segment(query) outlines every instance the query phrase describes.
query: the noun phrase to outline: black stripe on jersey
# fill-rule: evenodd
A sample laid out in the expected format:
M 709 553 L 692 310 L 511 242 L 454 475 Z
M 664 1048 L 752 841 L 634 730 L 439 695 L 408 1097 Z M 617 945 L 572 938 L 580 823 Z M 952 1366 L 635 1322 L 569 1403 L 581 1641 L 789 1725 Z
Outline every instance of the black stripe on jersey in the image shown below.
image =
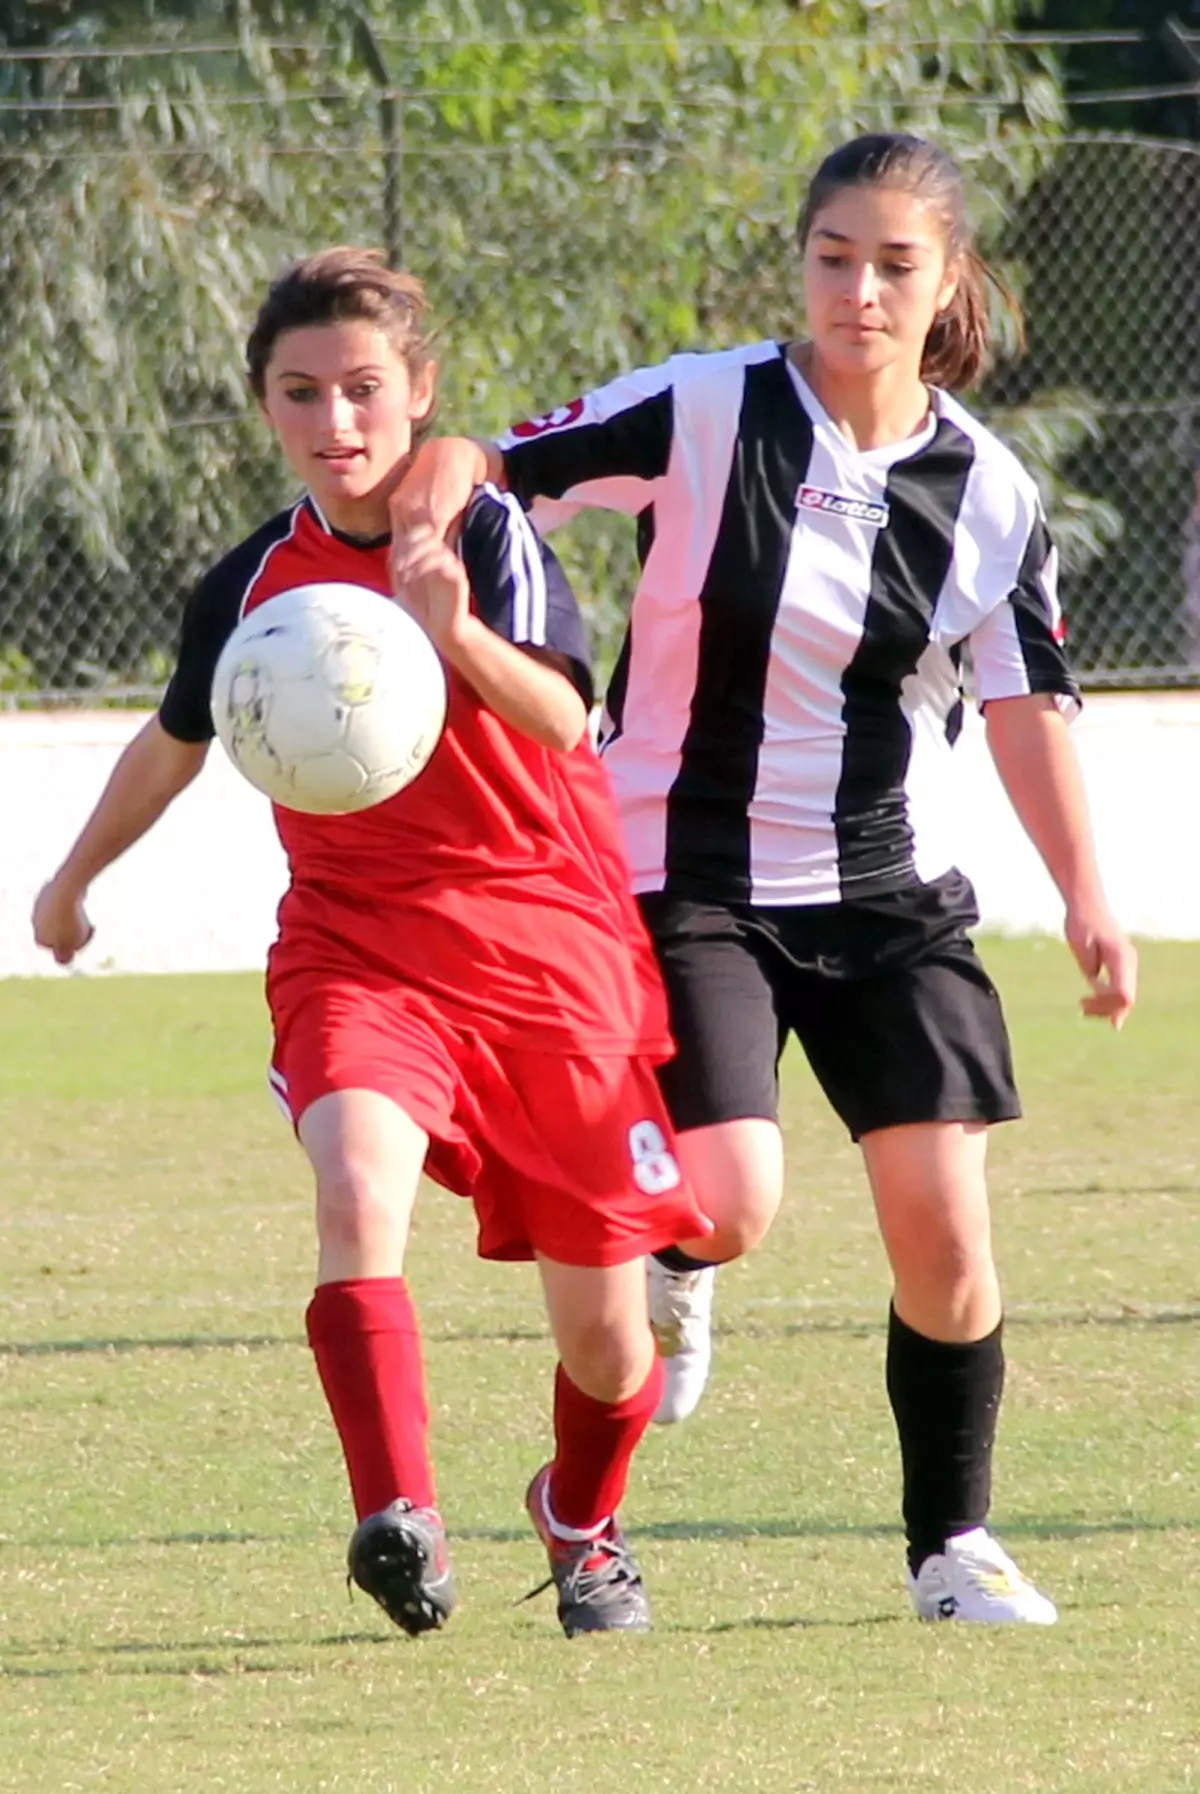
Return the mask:
M 890 521 L 877 538 L 861 639 L 841 678 L 845 740 L 833 811 L 842 897 L 867 895 L 915 877 L 914 849 L 904 785 L 912 744 L 911 730 L 901 705 L 901 682 L 913 673 L 928 644 L 932 615 L 952 563 L 955 524 L 975 455 L 970 437 L 943 417 L 927 447 L 890 469 L 885 495 Z
M 946 740 L 951 747 L 955 746 L 961 734 L 964 721 L 964 704 L 961 694 L 950 708 L 947 714 L 944 729 Z M 956 673 L 961 678 L 963 652 L 962 643 L 954 643 L 949 650 L 949 657 Z
M 1039 513 L 1030 536 L 1010 600 L 1015 628 L 1031 692 L 1062 692 L 1077 695 L 1078 689 L 1059 642 L 1055 637 L 1051 612 L 1040 578 L 1051 552 L 1051 540 L 1044 520 Z
M 528 506 L 538 496 L 558 498 L 571 487 L 588 481 L 621 476 L 655 480 L 667 472 L 673 433 L 673 395 L 670 386 L 619 411 L 601 422 L 557 429 L 551 426 L 504 449 L 506 485 Z M 516 426 L 532 430 L 537 425 Z
M 735 451 L 713 552 L 699 598 L 701 616 L 697 676 L 679 769 L 667 798 L 664 890 L 681 895 L 748 899 L 751 892 L 749 808 L 757 782 L 771 644 L 796 521 L 796 495 L 807 474 L 813 445 L 813 426 L 797 398 L 783 357 L 746 367 Z
M 628 625 L 605 696 L 604 707 L 605 714 L 603 740 L 604 747 L 623 732 L 625 699 L 627 691 L 631 654 L 631 630 Z
M 606 692 L 604 705 L 605 715 L 603 742 L 605 747 L 620 736 L 623 730 L 624 712 L 631 658 L 631 625 L 627 625 L 617 660 Z M 655 530 L 654 506 L 649 505 L 640 512 L 636 520 L 636 548 L 639 567 L 644 567 L 654 542 Z

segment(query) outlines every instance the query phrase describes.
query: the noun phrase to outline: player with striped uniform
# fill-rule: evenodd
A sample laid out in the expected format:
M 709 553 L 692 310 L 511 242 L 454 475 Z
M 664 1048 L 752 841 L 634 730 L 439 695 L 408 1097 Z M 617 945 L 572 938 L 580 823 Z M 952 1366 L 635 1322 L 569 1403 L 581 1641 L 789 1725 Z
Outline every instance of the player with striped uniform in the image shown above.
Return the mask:
M 442 527 L 483 473 L 506 484 L 547 528 L 594 504 L 637 517 L 641 574 L 601 728 L 638 894 L 666 978 L 678 1055 L 659 1070 L 683 1161 L 716 1233 L 660 1252 L 651 1267 L 652 1314 L 669 1373 L 659 1419 L 680 1419 L 695 1406 L 708 1375 L 713 1268 L 763 1237 L 782 1197 L 782 1143 L 777 1121 L 779 1054 L 794 1032 L 832 1104 L 860 1144 L 894 1278 L 886 1377 L 900 1441 L 910 1594 L 920 1616 L 1050 1624 L 1055 1607 L 1025 1578 L 988 1530 L 992 1451 L 1004 1375 L 1001 1296 L 992 1254 L 984 1164 L 988 1126 L 1019 1114 L 1002 1008 L 967 932 L 978 918 L 971 884 L 955 865 L 956 812 L 946 773 L 962 719 L 964 659 L 968 654 L 993 756 L 1015 807 L 1064 897 L 1068 941 L 1091 987 L 1082 1008 L 1120 1027 L 1136 995 L 1136 957 L 1104 897 L 1068 722 L 1079 696 L 1062 648 L 1053 549 L 1034 482 L 1006 447 L 950 394 L 976 380 L 988 350 L 987 271 L 970 244 L 960 173 L 937 146 L 906 135 L 872 135 L 841 146 L 817 170 L 800 215 L 808 338 L 688 356 L 633 373 L 511 430 L 500 444 L 430 443 L 393 499 L 398 516 Z
M 290 873 L 266 981 L 276 1040 L 270 1078 L 316 1173 L 318 1282 L 306 1316 L 309 1341 L 344 1453 L 358 1522 L 348 1549 L 350 1574 L 412 1636 L 441 1627 L 456 1602 L 436 1493 L 420 1330 L 403 1263 L 420 1172 L 475 1201 L 482 1256 L 537 1260 L 560 1359 L 554 1389 L 555 1456 L 530 1482 L 528 1512 L 547 1552 L 564 1631 L 646 1630 L 650 1610 L 639 1570 L 616 1519 L 634 1452 L 659 1401 L 663 1372 L 648 1322 L 643 1254 L 707 1228 L 675 1159 L 653 1065 L 671 1050 L 662 985 L 634 903 L 606 780 L 585 730 L 592 691 L 583 623 L 565 577 L 513 498 L 483 486 L 470 500 L 458 555 L 428 532 L 411 540 L 403 595 L 443 654 L 449 689 L 446 728 L 426 769 L 397 796 L 355 815 L 329 817 L 274 810 Z M 125 751 L 81 836 L 35 905 L 36 939 L 66 964 L 91 936 L 83 899 L 94 876 L 139 838 L 199 771 L 213 736 L 210 697 L 215 662 L 241 616 L 277 593 L 318 581 L 347 581 L 391 599 L 387 497 L 430 419 L 436 386 L 421 284 L 369 252 L 338 248 L 297 263 L 271 287 L 248 343 L 249 382 L 306 494 L 224 557 L 197 587 L 185 614 L 179 660 L 160 709 Z

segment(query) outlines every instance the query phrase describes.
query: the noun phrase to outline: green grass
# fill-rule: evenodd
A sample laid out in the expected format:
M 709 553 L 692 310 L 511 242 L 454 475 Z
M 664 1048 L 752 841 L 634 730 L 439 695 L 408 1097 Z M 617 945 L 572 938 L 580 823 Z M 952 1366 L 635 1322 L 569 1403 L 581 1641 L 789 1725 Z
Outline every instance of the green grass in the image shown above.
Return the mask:
M 881 1380 L 887 1279 L 858 1165 L 797 1059 L 786 1070 L 791 1195 L 767 1249 L 723 1274 L 715 1383 L 695 1420 L 647 1440 L 626 1512 L 657 1608 L 651 1638 L 563 1641 L 549 1599 L 515 1605 L 543 1568 L 520 1508 L 525 1480 L 545 1454 L 551 1356 L 530 1271 L 477 1262 L 467 1205 L 431 1189 L 420 1207 L 410 1268 L 426 1321 L 442 1491 L 464 1602 L 446 1636 L 411 1644 L 343 1583 L 349 1513 L 339 1455 L 301 1335 L 313 1253 L 305 1165 L 265 1093 L 266 1025 L 256 979 L 222 978 L 0 983 L 4 1318 L 0 1370 L 0 1789 L 18 1794 L 316 1793 L 379 1794 L 750 1794 L 767 1791 L 1172 1794 L 1200 1783 L 1200 947 L 1147 947 L 1143 1007 L 1120 1038 L 1076 1019 L 1073 970 L 1056 944 L 987 942 L 987 956 L 1009 1004 L 1029 1119 L 996 1134 L 993 1157 L 998 1246 L 1010 1308 L 1010 1388 L 997 1462 L 996 1527 L 1061 1606 L 1051 1633 L 918 1626 L 902 1592 L 894 1443 Z

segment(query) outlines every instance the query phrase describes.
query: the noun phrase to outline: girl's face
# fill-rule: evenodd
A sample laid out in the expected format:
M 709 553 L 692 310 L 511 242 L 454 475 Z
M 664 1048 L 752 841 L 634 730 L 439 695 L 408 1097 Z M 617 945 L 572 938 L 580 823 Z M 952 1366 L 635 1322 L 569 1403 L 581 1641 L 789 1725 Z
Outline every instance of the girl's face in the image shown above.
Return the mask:
M 366 320 L 342 320 L 285 331 L 276 340 L 266 367 L 262 410 L 278 437 L 288 465 L 305 484 L 332 525 L 350 534 L 375 535 L 388 529 L 387 497 L 412 448 L 413 426 L 427 415 L 434 399 L 434 368 L 427 365 L 414 384 L 404 357 L 381 328 Z
M 814 217 L 804 251 L 804 278 L 809 333 L 816 354 L 828 372 L 842 378 L 869 378 L 889 370 L 918 378 L 925 340 L 936 317 L 951 301 L 957 285 L 957 270 L 947 259 L 943 230 L 936 214 L 917 195 L 886 187 L 848 187 L 836 193 Z

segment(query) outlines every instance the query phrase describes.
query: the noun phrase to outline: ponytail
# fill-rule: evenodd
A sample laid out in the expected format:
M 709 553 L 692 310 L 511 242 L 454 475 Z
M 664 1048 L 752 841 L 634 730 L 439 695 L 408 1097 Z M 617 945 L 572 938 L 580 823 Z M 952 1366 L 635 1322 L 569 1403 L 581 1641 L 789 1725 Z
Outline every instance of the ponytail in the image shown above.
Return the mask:
M 1007 282 L 969 245 L 962 253 L 958 285 L 948 306 L 936 319 L 926 339 L 921 365 L 921 377 L 927 384 L 955 393 L 976 385 L 991 365 L 993 332 L 989 287 L 1013 322 L 1019 346 L 1024 347 L 1024 324 L 1019 304 Z

